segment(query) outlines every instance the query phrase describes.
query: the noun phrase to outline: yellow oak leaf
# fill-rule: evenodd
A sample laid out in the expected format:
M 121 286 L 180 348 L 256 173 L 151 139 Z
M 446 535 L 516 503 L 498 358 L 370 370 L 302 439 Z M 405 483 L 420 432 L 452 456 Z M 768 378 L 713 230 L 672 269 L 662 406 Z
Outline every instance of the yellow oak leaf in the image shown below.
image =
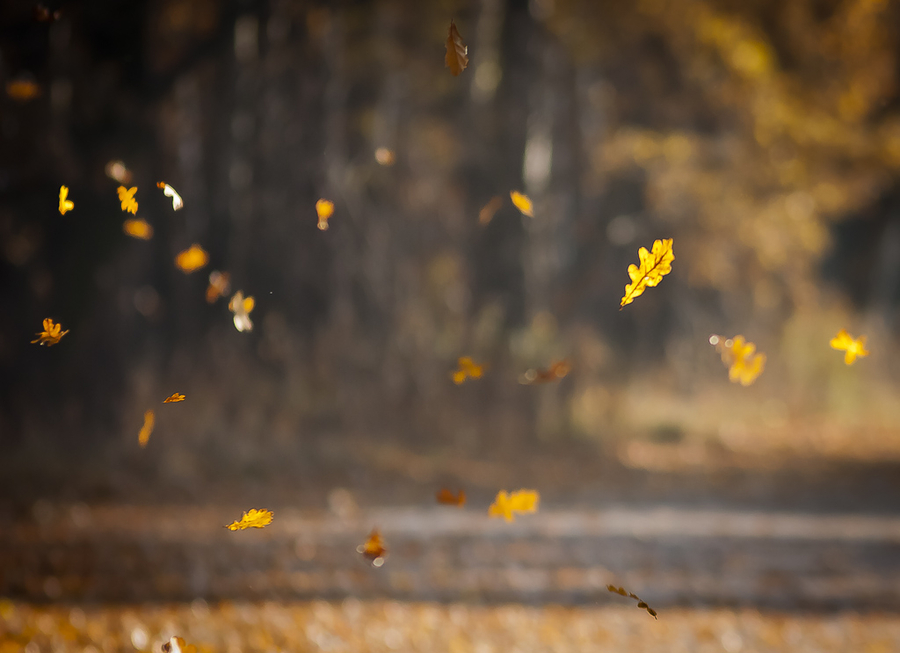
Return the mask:
M 608 591 L 614 593 L 634 599 L 637 601 L 637 607 L 645 610 L 658 621 L 658 613 L 636 595 L 626 590 L 622 587 L 617 587 L 610 584 L 606 586 Z
M 468 64 L 467 47 L 464 43 L 452 19 L 446 43 L 445 66 L 449 68 L 452 75 L 457 76 L 466 69 Z
M 846 365 L 851 365 L 857 357 L 864 357 L 869 355 L 869 351 L 865 349 L 866 336 L 861 336 L 855 340 L 845 329 L 841 329 L 835 337 L 830 342 L 831 347 L 837 350 L 845 351 L 845 355 L 844 360 Z
M 173 210 L 177 211 L 183 208 L 183 201 L 181 197 L 172 186 L 164 182 L 157 182 L 157 187 L 164 190 L 164 196 L 172 198 Z
M 67 199 L 69 191 L 69 188 L 64 185 L 60 187 L 59 196 L 59 211 L 62 216 L 68 211 L 74 210 L 74 202 Z
M 723 363 L 729 367 L 729 380 L 734 383 L 740 383 L 744 386 L 750 386 L 764 371 L 766 360 L 766 354 L 756 353 L 756 347 L 754 343 L 746 341 L 742 335 L 737 335 L 732 338 L 724 338 L 718 335 L 714 335 L 709 338 L 710 343 L 714 345 L 721 355 Z
M 316 202 L 316 208 L 318 220 L 318 228 L 323 231 L 329 229 L 328 220 L 332 215 L 334 211 L 334 203 L 323 198 Z
M 380 567 L 384 564 L 385 558 L 387 554 L 387 550 L 384 545 L 384 541 L 380 533 L 377 529 L 373 529 L 365 543 L 357 547 L 357 552 L 362 555 L 371 562 L 373 566 Z
M 48 347 L 58 343 L 63 336 L 69 332 L 69 330 L 61 331 L 61 324 L 53 322 L 52 318 L 45 318 L 43 321 L 43 331 L 35 334 L 38 338 L 30 342 L 33 344 L 37 343 L 41 345 L 46 344 Z
M 129 189 L 123 186 L 119 186 L 117 190 L 119 201 L 120 199 L 122 210 L 136 215 L 138 208 L 138 204 L 134 197 L 138 187 L 133 187 Z
M 631 264 L 627 270 L 632 283 L 625 286 L 625 294 L 621 300 L 620 310 L 626 305 L 632 303 L 635 298 L 643 293 L 647 287 L 653 287 L 659 284 L 663 276 L 671 272 L 671 265 L 674 260 L 673 245 L 673 238 L 661 240 L 655 240 L 650 251 L 643 247 L 639 248 L 639 255 L 640 265 Z
M 265 509 L 252 509 L 243 513 L 242 519 L 226 526 L 231 531 L 244 530 L 250 528 L 262 528 L 273 522 L 273 512 Z
M 471 357 L 466 356 L 458 358 L 458 369 L 452 373 L 452 377 L 455 384 L 460 385 L 468 378 L 477 379 L 483 377 L 484 366 L 476 364 Z
M 209 257 L 206 251 L 198 244 L 194 243 L 191 247 L 180 252 L 176 257 L 175 262 L 177 267 L 187 274 L 188 274 L 207 265 Z
M 521 213 L 530 217 L 534 217 L 533 208 L 533 204 L 531 200 L 528 196 L 517 191 L 510 191 L 510 197 L 512 202 Z
M 252 331 L 253 324 L 249 316 L 255 305 L 255 301 L 253 297 L 243 298 L 242 291 L 237 291 L 229 303 L 229 309 L 234 315 L 233 319 L 235 327 L 239 332 Z
M 537 511 L 537 504 L 539 500 L 539 495 L 537 491 L 523 489 L 509 494 L 505 491 L 500 491 L 496 496 L 495 500 L 489 508 L 489 516 L 493 517 L 498 516 L 502 516 L 509 522 L 514 521 L 514 513 L 533 513 Z
M 142 448 L 145 447 L 153 430 L 155 422 L 155 415 L 153 410 L 146 410 L 144 417 L 144 422 L 139 433 L 139 443 Z
M 176 392 L 170 396 L 165 399 L 163 403 L 172 403 L 184 401 L 186 399 L 185 395 Z
M 123 222 L 123 230 L 126 234 L 138 239 L 148 240 L 152 237 L 154 232 L 152 226 L 143 219 L 128 219 Z

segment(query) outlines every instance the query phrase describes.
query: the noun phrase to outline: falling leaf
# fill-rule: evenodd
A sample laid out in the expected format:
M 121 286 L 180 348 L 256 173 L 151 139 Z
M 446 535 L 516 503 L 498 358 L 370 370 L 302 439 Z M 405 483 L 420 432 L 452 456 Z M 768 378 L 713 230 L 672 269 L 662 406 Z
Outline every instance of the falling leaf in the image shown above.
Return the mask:
M 149 440 L 149 438 L 153 430 L 155 422 L 155 415 L 153 410 L 147 410 L 144 415 L 144 422 L 139 433 L 139 443 L 142 448 L 146 446 Z
M 533 203 L 529 197 L 517 191 L 510 191 L 510 197 L 513 203 L 520 212 L 525 215 L 530 217 L 534 217 L 533 210 Z
M 505 491 L 500 491 L 496 496 L 495 500 L 489 508 L 489 517 L 502 516 L 509 522 L 514 521 L 514 513 L 533 513 L 537 511 L 537 504 L 539 500 L 539 495 L 537 491 L 523 489 L 509 494 Z
M 33 81 L 28 79 L 19 79 L 8 82 L 6 86 L 6 94 L 12 99 L 17 101 L 24 102 L 31 100 L 41 95 L 41 89 L 40 85 Z
M 176 392 L 170 396 L 165 399 L 163 403 L 172 403 L 184 401 L 186 397 L 182 394 Z
M 457 76 L 466 69 L 468 64 L 467 47 L 464 43 L 452 19 L 446 43 L 445 67 L 449 67 L 452 75 Z
M 198 244 L 194 243 L 191 247 L 179 253 L 176 257 L 175 262 L 177 267 L 187 274 L 188 274 L 207 265 L 209 257 L 206 251 Z
M 465 504 L 466 500 L 465 492 L 461 489 L 456 493 L 453 492 L 446 488 L 442 488 L 436 495 L 437 502 L 441 504 L 450 505 L 461 507 Z
M 519 383 L 526 385 L 534 385 L 556 381 L 565 377 L 571 370 L 571 364 L 566 360 L 560 360 L 552 363 L 546 370 L 536 369 L 529 369 L 519 377 Z
M 452 373 L 453 383 L 460 385 L 468 378 L 477 379 L 483 377 L 484 365 L 475 364 L 471 357 L 466 356 L 458 358 L 458 369 Z
M 212 271 L 209 276 L 209 285 L 206 292 L 206 299 L 208 303 L 214 303 L 218 298 L 227 294 L 230 289 L 230 274 L 226 272 Z
M 250 528 L 262 528 L 273 522 L 273 512 L 265 509 L 252 509 L 243 513 L 242 519 L 239 522 L 235 521 L 231 524 L 225 527 L 233 531 L 244 530 Z
M 41 345 L 46 344 L 48 347 L 58 343 L 63 336 L 69 332 L 69 330 L 61 331 L 61 324 L 53 322 L 52 318 L 45 318 L 43 321 L 43 331 L 35 334 L 38 338 L 30 342 L 33 344 L 37 343 Z
M 501 196 L 495 196 L 479 211 L 479 224 L 484 226 L 490 223 L 496 213 L 501 207 L 503 203 L 503 200 Z
M 181 197 L 172 186 L 164 182 L 157 182 L 157 187 L 164 190 L 164 196 L 172 198 L 173 210 L 177 211 L 183 207 L 183 201 Z
M 168 642 L 162 644 L 161 650 L 165 653 L 197 653 L 197 648 L 194 644 L 188 645 L 184 639 L 173 635 Z
M 626 285 L 625 292 L 620 304 L 620 309 L 634 300 L 638 296 L 642 294 L 647 287 L 653 287 L 659 284 L 663 276 L 671 272 L 671 265 L 674 260 L 673 245 L 673 239 L 655 240 L 652 246 L 652 251 L 648 252 L 644 247 L 639 248 L 640 266 L 631 264 L 628 269 L 628 273 L 631 279 L 631 283 Z
M 119 160 L 111 160 L 106 165 L 104 169 L 106 175 L 110 178 L 122 184 L 130 183 L 133 174 L 128 170 L 123 161 Z
M 229 310 L 235 314 L 233 320 L 236 328 L 239 332 L 252 331 L 253 324 L 249 316 L 255 305 L 254 297 L 243 298 L 242 291 L 237 291 L 229 303 Z
M 128 219 L 123 222 L 123 231 L 128 235 L 138 239 L 148 240 L 152 238 L 154 232 L 152 226 L 143 219 Z
M 60 187 L 59 196 L 59 211 L 62 216 L 68 211 L 74 210 L 74 203 L 70 200 L 67 199 L 69 191 L 69 188 L 64 185 Z
M 761 375 L 764 370 L 766 359 L 765 354 L 757 353 L 755 343 L 747 342 L 741 334 L 728 339 L 713 334 L 709 340 L 721 355 L 722 361 L 729 369 L 729 380 L 734 383 L 740 382 L 744 386 L 749 386 Z
M 318 228 L 323 231 L 329 228 L 328 220 L 334 212 L 334 203 L 325 199 L 319 199 L 315 204 L 318 217 Z
M 132 187 L 131 189 L 127 189 L 123 186 L 119 186 L 117 190 L 122 210 L 136 215 L 138 208 L 138 204 L 134 197 L 138 187 Z
M 357 551 L 367 559 L 376 567 L 381 567 L 384 563 L 387 553 L 387 549 L 385 548 L 383 539 L 377 529 L 373 529 L 365 543 L 357 547 Z
M 393 151 L 385 147 L 380 147 L 376 149 L 374 154 L 377 162 L 383 166 L 392 166 L 395 162 L 395 155 Z
M 637 607 L 645 610 L 653 617 L 658 620 L 657 612 L 653 609 L 645 602 L 641 600 L 638 596 L 628 591 L 621 587 L 617 587 L 611 584 L 606 586 L 608 591 L 614 593 L 627 597 L 635 599 L 637 602 Z
M 841 329 L 835 337 L 830 341 L 830 345 L 833 349 L 846 351 L 844 359 L 846 365 L 851 365 L 857 357 L 864 357 L 869 355 L 869 351 L 865 349 L 866 336 L 861 336 L 855 340 L 845 329 Z

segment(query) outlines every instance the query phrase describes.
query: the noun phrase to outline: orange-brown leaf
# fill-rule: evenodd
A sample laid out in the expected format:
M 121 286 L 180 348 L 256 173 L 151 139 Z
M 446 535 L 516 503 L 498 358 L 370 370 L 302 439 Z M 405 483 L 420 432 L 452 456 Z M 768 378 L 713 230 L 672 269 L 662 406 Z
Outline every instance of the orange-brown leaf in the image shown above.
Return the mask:
M 41 86 L 34 81 L 27 79 L 19 79 L 8 82 L 6 86 L 6 93 L 11 99 L 22 102 L 29 101 L 41 95 Z
M 445 67 L 449 68 L 452 75 L 457 76 L 466 69 L 468 64 L 467 47 L 464 43 L 452 19 L 446 43 Z
M 122 210 L 136 215 L 138 208 L 138 202 L 133 198 L 137 190 L 137 187 L 133 187 L 127 190 L 124 186 L 119 186 L 117 190 L 119 200 L 120 200 Z
M 864 357 L 869 355 L 869 351 L 865 349 L 866 336 L 861 336 L 855 340 L 845 329 L 841 329 L 838 333 L 830 342 L 830 346 L 835 349 L 845 351 L 845 365 L 851 365 L 857 357 Z
M 571 370 L 571 364 L 566 360 L 553 362 L 546 370 L 538 369 L 529 369 L 519 377 L 519 383 L 526 385 L 534 385 L 556 381 L 565 377 Z
M 461 489 L 456 493 L 453 492 L 446 488 L 442 488 L 436 495 L 437 502 L 441 504 L 461 507 L 465 504 L 466 498 L 465 492 Z
M 243 513 L 242 519 L 226 526 L 231 531 L 244 530 L 250 528 L 262 528 L 270 524 L 273 520 L 274 512 L 264 509 L 252 509 Z
M 172 403 L 184 401 L 186 399 L 185 395 L 176 392 L 170 396 L 165 399 L 163 403 Z
M 48 347 L 59 343 L 60 339 L 70 331 L 61 331 L 61 324 L 53 322 L 52 318 L 45 318 L 43 321 L 43 331 L 35 334 L 39 337 L 32 341 L 32 345 L 36 343 L 42 345 L 46 344 Z
M 503 200 L 501 196 L 495 196 L 479 211 L 479 224 L 485 226 L 490 223 L 496 213 L 501 207 L 503 203 Z
M 384 541 L 380 533 L 377 529 L 373 529 L 365 543 L 357 547 L 357 551 L 373 564 L 376 568 L 383 565 L 387 554 L 387 550 L 384 545 Z
M 153 410 L 147 410 L 144 415 L 144 422 L 139 433 L 139 443 L 142 448 L 145 447 L 153 430 L 155 422 L 155 414 Z
M 636 595 L 626 590 L 622 587 L 617 587 L 610 584 L 606 586 L 608 591 L 623 596 L 637 600 L 637 607 L 645 610 L 658 621 L 658 613 Z
M 198 244 L 194 243 L 191 247 L 179 253 L 176 257 L 175 262 L 177 267 L 187 274 L 188 274 L 207 265 L 209 257 L 206 251 Z
M 206 292 L 206 299 L 208 303 L 214 303 L 218 298 L 227 294 L 230 290 L 230 274 L 226 272 L 212 271 L 209 276 L 209 285 Z
M 143 219 L 128 219 L 123 222 L 123 231 L 128 235 L 138 239 L 148 240 L 152 238 L 154 232 L 152 226 Z

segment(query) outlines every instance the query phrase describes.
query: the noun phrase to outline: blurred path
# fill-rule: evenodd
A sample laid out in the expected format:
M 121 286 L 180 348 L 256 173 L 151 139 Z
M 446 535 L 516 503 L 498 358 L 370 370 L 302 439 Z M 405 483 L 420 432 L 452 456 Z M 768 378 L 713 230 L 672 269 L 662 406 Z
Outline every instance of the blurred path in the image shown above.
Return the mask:
M 77 504 L 13 524 L 0 544 L 0 595 L 35 600 L 145 601 L 149 600 L 386 597 L 408 600 L 458 600 L 586 603 L 619 601 L 604 590 L 607 582 L 626 586 L 657 608 L 675 605 L 738 605 L 790 609 L 900 609 L 900 516 L 709 510 L 663 507 L 640 509 L 560 510 L 549 507 L 510 524 L 488 518 L 483 510 L 446 508 L 371 508 L 363 516 L 351 510 L 344 514 L 277 509 L 275 523 L 263 530 L 232 532 L 222 526 L 241 514 L 232 507 L 91 506 Z M 390 548 L 388 560 L 380 570 L 370 567 L 354 550 L 377 525 Z

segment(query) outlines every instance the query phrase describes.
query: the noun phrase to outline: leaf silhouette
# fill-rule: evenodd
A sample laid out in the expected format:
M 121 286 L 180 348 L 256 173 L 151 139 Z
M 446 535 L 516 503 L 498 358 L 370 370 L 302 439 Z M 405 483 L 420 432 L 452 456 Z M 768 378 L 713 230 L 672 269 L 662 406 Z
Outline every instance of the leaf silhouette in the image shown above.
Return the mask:
M 127 189 L 123 186 L 119 186 L 117 190 L 119 200 L 120 200 L 122 210 L 136 215 L 138 208 L 138 204 L 134 197 L 138 187 L 134 187 Z
M 273 520 L 274 512 L 264 509 L 252 509 L 244 513 L 240 521 L 235 521 L 225 527 L 232 531 L 245 530 L 249 528 L 262 528 L 270 524 Z
M 645 610 L 658 621 L 658 615 L 656 611 L 650 607 L 647 603 L 643 601 L 636 595 L 626 590 L 622 587 L 617 587 L 610 584 L 606 586 L 608 591 L 614 593 L 637 600 L 637 607 Z
M 464 43 L 452 19 L 446 43 L 445 67 L 449 68 L 452 75 L 457 76 L 466 69 L 468 64 L 467 47 Z
M 845 355 L 844 360 L 846 365 L 851 365 L 857 357 L 863 357 L 868 356 L 870 352 L 865 349 L 866 336 L 861 336 L 855 340 L 845 329 L 841 329 L 835 337 L 830 341 L 830 345 L 833 349 L 845 351 Z
M 147 410 L 144 415 L 144 422 L 139 432 L 139 443 L 142 448 L 145 447 L 153 430 L 155 422 L 155 415 L 153 410 Z
M 498 516 L 502 516 L 509 522 L 514 521 L 514 513 L 533 513 L 537 511 L 537 504 L 539 500 L 539 495 L 537 491 L 523 489 L 509 494 L 505 491 L 500 491 L 496 496 L 495 500 L 489 508 L 489 516 L 493 517 Z
M 632 264 L 627 268 L 631 283 L 625 286 L 625 295 L 621 298 L 620 310 L 626 305 L 632 303 L 635 298 L 643 293 L 647 287 L 653 287 L 659 284 L 663 276 L 671 272 L 671 265 L 674 260 L 673 245 L 673 238 L 662 240 L 655 240 L 650 251 L 643 247 L 639 249 L 639 266 Z
M 152 238 L 154 232 L 152 226 L 143 219 L 128 219 L 123 222 L 123 231 L 128 235 L 137 239 L 148 240 Z
M 513 203 L 521 213 L 529 217 L 534 217 L 533 208 L 533 204 L 531 200 L 528 196 L 517 191 L 510 191 L 510 197 Z

